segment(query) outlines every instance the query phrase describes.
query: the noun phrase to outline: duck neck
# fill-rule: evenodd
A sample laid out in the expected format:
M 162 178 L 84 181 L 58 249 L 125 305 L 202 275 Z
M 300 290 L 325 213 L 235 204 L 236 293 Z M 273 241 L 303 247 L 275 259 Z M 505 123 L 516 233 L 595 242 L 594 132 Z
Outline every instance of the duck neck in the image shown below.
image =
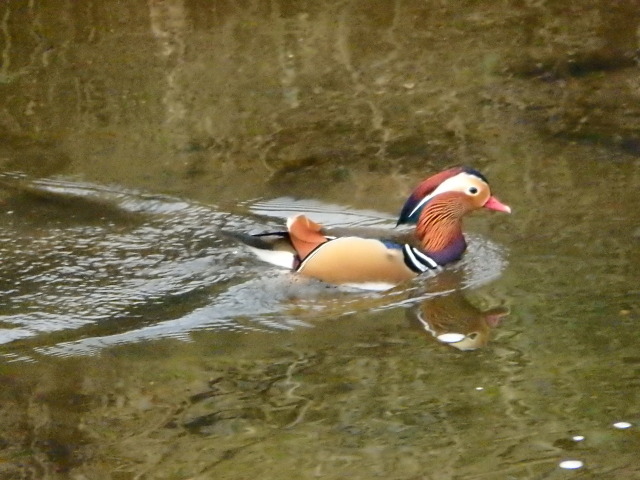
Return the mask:
M 418 222 L 416 229 L 416 235 L 424 252 L 439 264 L 443 265 L 460 259 L 466 248 L 466 241 L 462 232 L 462 214 L 455 208 L 447 208 L 438 204 L 428 206 L 423 212 Z

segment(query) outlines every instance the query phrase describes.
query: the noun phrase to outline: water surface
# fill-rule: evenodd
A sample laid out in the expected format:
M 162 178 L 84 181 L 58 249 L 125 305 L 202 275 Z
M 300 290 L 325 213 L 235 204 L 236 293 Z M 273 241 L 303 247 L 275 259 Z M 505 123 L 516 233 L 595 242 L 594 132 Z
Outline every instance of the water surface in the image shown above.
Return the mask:
M 469 479 L 638 478 L 640 441 L 639 270 L 640 212 L 638 29 L 640 13 L 635 2 L 590 1 L 568 7 L 565 2 L 484 4 L 476 2 L 209 2 L 193 0 L 138 2 L 9 1 L 0 6 L 0 433 L 0 478 L 326 478 Z M 249 232 L 281 227 L 287 214 L 304 211 L 324 223 L 390 229 L 408 191 L 425 176 L 459 162 L 473 165 L 489 177 L 494 193 L 515 210 L 511 216 L 482 212 L 467 219 L 471 250 L 462 263 L 435 281 L 418 281 L 384 294 L 346 292 L 298 279 L 260 263 L 219 232 L 227 228 Z M 575 471 L 560 468 L 567 459 L 582 462 Z

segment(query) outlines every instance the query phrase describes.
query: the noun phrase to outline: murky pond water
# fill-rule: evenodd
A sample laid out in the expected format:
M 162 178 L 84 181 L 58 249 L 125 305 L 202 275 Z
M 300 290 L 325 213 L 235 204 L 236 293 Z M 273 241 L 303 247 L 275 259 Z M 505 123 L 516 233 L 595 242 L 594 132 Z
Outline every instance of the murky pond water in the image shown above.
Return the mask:
M 142 2 L 9 1 L 0 4 L 0 478 L 284 478 L 640 478 L 640 208 L 640 78 L 637 61 L 640 9 L 635 2 L 500 2 L 220 2 L 173 0 Z M 349 292 L 302 280 L 259 262 L 221 232 L 278 229 L 288 214 L 303 211 L 324 224 L 390 229 L 407 193 L 422 178 L 450 164 L 469 163 L 486 173 L 496 194 L 515 209 L 513 215 L 474 214 L 466 223 L 471 248 L 463 261 L 435 279 L 417 281 L 385 293 Z

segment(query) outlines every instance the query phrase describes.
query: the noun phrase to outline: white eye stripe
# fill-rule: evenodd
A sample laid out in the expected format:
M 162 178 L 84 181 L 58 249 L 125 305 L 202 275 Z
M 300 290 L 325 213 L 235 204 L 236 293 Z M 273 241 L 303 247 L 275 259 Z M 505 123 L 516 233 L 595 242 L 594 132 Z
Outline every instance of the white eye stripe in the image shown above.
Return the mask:
M 420 210 L 425 204 L 435 196 L 441 193 L 451 191 L 458 191 L 463 192 L 468 191 L 470 180 L 480 181 L 477 176 L 469 174 L 465 172 L 462 172 L 454 176 L 443 181 L 433 192 L 422 199 L 410 213 L 409 216 L 410 217 Z M 473 186 L 470 188 L 476 188 L 476 194 L 480 190 Z

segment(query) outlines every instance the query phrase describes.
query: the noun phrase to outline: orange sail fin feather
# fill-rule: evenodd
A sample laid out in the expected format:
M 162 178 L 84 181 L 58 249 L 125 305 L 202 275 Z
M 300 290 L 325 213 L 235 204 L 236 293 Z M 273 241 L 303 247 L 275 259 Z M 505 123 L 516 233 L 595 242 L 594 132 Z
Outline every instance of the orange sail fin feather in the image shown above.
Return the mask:
M 462 218 L 468 214 L 482 208 L 509 213 L 512 209 L 492 196 L 486 177 L 476 170 L 466 167 L 456 167 L 431 176 L 416 187 L 402 209 L 398 224 L 416 225 L 411 239 L 368 238 L 351 235 L 336 238 L 325 234 L 322 226 L 302 214 L 287 220 L 287 232 L 264 233 L 254 236 L 236 235 L 254 251 L 263 260 L 292 269 L 297 273 L 335 284 L 345 284 L 371 289 L 386 289 L 422 274 L 435 274 L 448 264 L 459 260 L 466 248 L 466 243 L 462 230 Z M 273 237 L 273 241 L 265 241 L 268 237 Z
M 304 215 L 298 215 L 288 219 L 287 224 L 290 240 L 300 260 L 304 260 L 308 254 L 321 244 L 326 242 L 329 239 L 321 233 L 322 226 L 314 222 Z

